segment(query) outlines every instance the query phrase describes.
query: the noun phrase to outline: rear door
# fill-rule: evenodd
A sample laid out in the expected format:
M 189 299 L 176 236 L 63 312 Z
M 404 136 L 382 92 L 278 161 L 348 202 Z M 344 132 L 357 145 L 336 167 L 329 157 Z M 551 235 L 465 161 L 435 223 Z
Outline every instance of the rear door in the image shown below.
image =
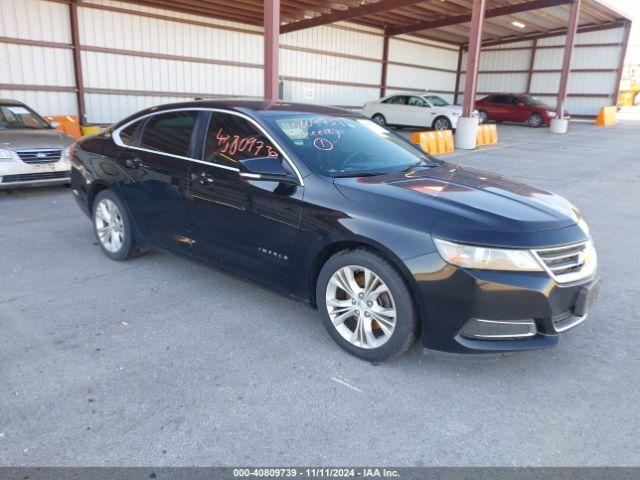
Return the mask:
M 299 224 L 302 207 L 303 187 L 277 182 L 253 181 L 240 177 L 237 166 L 240 160 L 264 156 L 277 156 L 294 176 L 281 151 L 257 124 L 242 115 L 231 112 L 213 111 L 208 124 L 201 162 L 193 164 L 189 179 L 189 190 L 193 200 L 189 208 L 189 215 L 194 241 L 193 252 L 203 260 L 216 262 L 234 271 L 278 287 L 290 287 L 298 255 Z
M 508 95 L 494 95 L 489 98 L 486 107 L 491 119 L 499 121 L 503 121 L 508 120 L 510 112 L 510 101 Z
M 155 114 L 148 117 L 140 127 L 135 144 L 123 150 L 117 160 L 121 168 L 134 180 L 122 186 L 122 194 L 136 225 L 147 240 L 155 245 L 174 250 L 183 250 L 188 242 L 188 175 L 194 148 L 195 131 L 200 117 L 200 112 L 196 110 L 182 110 Z
M 411 126 L 430 127 L 434 117 L 429 116 L 434 113 L 434 109 L 426 101 L 426 100 L 418 96 L 409 96 L 406 109 L 407 113 L 407 119 L 410 123 L 405 124 Z
M 396 95 L 383 102 L 384 107 L 383 108 L 384 114 L 388 124 L 399 125 L 410 125 L 407 113 L 407 96 L 401 95 Z

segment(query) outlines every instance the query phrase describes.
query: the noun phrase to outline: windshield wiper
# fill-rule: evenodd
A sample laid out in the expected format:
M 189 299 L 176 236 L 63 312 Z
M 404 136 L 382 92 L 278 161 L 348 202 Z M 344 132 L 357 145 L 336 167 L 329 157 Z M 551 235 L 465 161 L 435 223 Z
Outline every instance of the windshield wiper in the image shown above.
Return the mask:
M 363 171 L 357 172 L 341 172 L 333 174 L 331 175 L 335 178 L 342 178 L 361 177 L 365 177 L 383 175 L 383 173 L 379 173 L 367 171 Z

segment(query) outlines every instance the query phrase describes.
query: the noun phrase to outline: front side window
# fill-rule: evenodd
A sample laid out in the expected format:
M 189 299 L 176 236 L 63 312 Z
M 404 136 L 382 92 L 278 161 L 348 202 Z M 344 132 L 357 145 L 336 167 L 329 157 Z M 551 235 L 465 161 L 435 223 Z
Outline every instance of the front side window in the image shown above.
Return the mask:
M 528 105 L 545 106 L 546 106 L 545 102 L 541 100 L 538 98 L 531 96 L 522 96 L 520 98 L 522 102 Z
M 301 114 L 276 118 L 271 121 L 274 127 L 282 131 L 287 139 L 290 148 L 300 156 L 310 168 L 321 175 L 335 177 L 341 176 L 372 175 L 386 173 L 400 172 L 418 165 L 423 162 L 434 162 L 431 157 L 398 135 L 366 118 L 309 114 Z
M 425 101 L 419 97 L 413 96 L 409 98 L 409 105 L 411 106 L 415 106 L 422 107 L 425 105 Z
M 205 161 L 228 167 L 238 168 L 238 162 L 246 159 L 270 156 L 278 158 L 282 158 L 281 154 L 267 137 L 249 121 L 237 115 L 216 112 L 212 112 L 205 145 Z
M 140 127 L 144 120 L 140 120 L 135 122 L 123 129 L 119 132 L 119 136 L 122 143 L 128 146 L 138 146 L 138 141 L 137 134 Z
M 179 111 L 159 114 L 151 116 L 147 121 L 142 134 L 140 145 L 142 148 L 184 157 L 188 157 L 190 153 L 190 147 L 193 131 L 199 112 L 195 111 Z
M 49 124 L 32 110 L 22 105 L 0 105 L 0 129 L 47 129 L 51 128 Z

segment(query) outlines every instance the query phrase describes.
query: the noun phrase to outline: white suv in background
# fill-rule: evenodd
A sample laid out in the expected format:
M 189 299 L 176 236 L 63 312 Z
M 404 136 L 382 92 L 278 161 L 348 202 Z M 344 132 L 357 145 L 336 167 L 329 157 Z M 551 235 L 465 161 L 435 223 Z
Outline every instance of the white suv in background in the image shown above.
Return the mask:
M 55 128 L 23 103 L 13 100 L 0 100 L 0 189 L 16 187 L 52 184 L 66 184 L 70 182 L 70 170 L 69 147 L 73 144 L 74 139 Z
M 378 100 L 370 102 L 365 104 L 362 112 L 376 122 L 382 125 L 428 128 L 439 130 L 448 130 L 456 128 L 458 119 L 462 114 L 462 107 L 450 104 L 439 96 L 430 94 L 422 95 L 390 95 Z

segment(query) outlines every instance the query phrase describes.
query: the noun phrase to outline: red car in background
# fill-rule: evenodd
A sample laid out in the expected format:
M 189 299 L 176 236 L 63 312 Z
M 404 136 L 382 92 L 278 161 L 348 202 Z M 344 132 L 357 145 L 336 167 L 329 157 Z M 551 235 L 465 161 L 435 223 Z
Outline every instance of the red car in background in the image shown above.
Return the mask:
M 530 95 L 502 94 L 492 94 L 476 102 L 476 108 L 479 113 L 481 123 L 485 123 L 490 120 L 498 122 L 506 121 L 511 122 L 525 122 L 531 127 L 538 127 L 544 124 L 549 124 L 556 116 L 555 108 Z

